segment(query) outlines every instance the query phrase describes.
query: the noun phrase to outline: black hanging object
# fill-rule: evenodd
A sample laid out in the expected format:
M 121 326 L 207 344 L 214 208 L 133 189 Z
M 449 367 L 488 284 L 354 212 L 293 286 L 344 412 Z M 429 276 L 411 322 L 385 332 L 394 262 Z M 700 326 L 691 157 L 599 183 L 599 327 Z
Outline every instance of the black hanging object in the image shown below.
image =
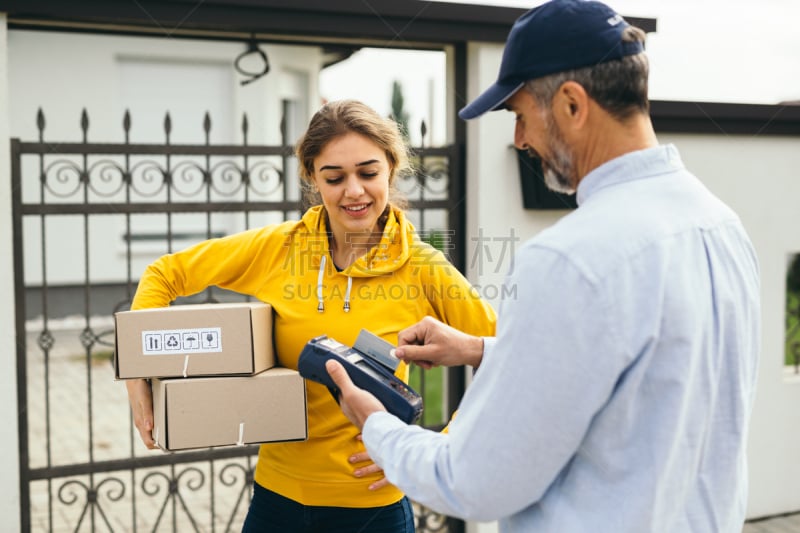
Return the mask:
M 247 50 L 238 56 L 234 61 L 234 66 L 237 72 L 248 78 L 241 81 L 240 84 L 243 86 L 253 82 L 266 75 L 270 71 L 270 66 L 268 58 L 265 52 L 259 48 L 258 43 L 254 37 L 247 43 Z M 255 54 L 260 58 L 263 63 L 263 67 L 260 71 L 252 72 L 243 69 L 240 64 L 245 57 L 252 55 Z

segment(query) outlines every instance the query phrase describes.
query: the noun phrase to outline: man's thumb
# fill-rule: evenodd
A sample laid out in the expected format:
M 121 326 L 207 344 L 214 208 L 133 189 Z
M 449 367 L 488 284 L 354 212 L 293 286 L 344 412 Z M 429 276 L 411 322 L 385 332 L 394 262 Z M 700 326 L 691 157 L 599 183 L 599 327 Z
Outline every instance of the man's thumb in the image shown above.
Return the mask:
M 414 363 L 425 369 L 433 368 L 434 364 L 425 357 L 431 351 L 431 345 L 405 345 L 396 349 L 395 354 L 399 359 L 409 363 Z
M 330 359 L 326 362 L 326 369 L 329 375 L 335 384 L 340 390 L 344 390 L 352 386 L 352 381 L 342 365 L 337 361 Z

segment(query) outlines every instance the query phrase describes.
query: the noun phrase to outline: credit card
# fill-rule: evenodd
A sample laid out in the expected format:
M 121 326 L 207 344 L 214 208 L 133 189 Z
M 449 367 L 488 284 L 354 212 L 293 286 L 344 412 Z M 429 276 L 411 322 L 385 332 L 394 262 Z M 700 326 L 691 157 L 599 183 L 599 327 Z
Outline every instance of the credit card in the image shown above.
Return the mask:
M 395 346 L 363 328 L 359 334 L 353 346 L 356 350 L 366 355 L 376 362 L 380 364 L 394 374 L 399 364 L 399 361 L 394 354 Z

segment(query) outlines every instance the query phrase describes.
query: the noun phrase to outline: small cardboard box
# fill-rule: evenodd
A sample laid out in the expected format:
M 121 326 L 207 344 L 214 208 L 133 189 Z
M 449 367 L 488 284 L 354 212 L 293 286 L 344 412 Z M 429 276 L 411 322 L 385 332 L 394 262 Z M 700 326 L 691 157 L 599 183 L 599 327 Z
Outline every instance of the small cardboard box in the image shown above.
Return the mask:
M 210 377 L 157 380 L 152 381 L 154 416 L 153 438 L 164 451 L 171 451 L 212 446 L 241 445 L 268 442 L 305 440 L 307 436 L 307 419 L 305 381 L 297 371 L 281 367 L 275 367 L 254 376 L 236 377 Z
M 183 305 L 161 308 L 119 312 L 115 314 L 116 331 L 115 370 L 117 379 L 183 377 L 217 375 L 252 375 L 275 366 L 272 332 L 272 310 L 270 305 L 260 302 L 254 303 L 202 304 Z

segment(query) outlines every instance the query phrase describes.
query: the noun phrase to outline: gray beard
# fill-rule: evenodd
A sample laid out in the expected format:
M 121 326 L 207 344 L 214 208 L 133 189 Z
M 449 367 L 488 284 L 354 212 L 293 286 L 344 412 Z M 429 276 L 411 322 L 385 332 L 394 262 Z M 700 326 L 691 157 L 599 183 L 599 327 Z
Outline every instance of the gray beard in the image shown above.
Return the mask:
M 563 174 L 558 172 L 548 164 L 543 161 L 542 165 L 545 184 L 549 189 L 555 192 L 567 194 L 571 194 L 576 191 L 568 179 Z
M 560 131 L 549 113 L 546 117 L 546 130 L 549 137 L 551 160 L 542 159 L 542 167 L 546 186 L 556 192 L 568 194 L 574 193 L 577 179 L 574 163 L 574 158 L 569 148 L 564 141 Z

